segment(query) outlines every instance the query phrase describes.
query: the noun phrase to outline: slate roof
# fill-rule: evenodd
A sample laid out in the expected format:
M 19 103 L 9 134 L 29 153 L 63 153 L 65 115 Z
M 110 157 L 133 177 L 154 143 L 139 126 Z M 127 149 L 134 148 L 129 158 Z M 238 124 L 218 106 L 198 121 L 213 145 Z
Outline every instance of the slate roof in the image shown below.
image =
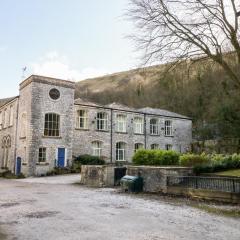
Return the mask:
M 8 98 L 0 99 L 0 107 L 1 107 L 10 102 L 16 98 L 18 97 L 16 96 L 14 97 Z
M 152 114 L 156 114 L 166 116 L 172 117 L 183 118 L 189 118 L 189 117 L 179 114 L 172 112 L 167 110 L 154 108 L 146 107 L 145 108 L 141 108 L 137 110 L 140 111 L 144 113 Z
M 177 118 L 191 119 L 189 117 L 179 114 L 169 111 L 162 109 L 152 108 L 148 107 L 137 109 L 128 107 L 128 106 L 121 104 L 115 102 L 107 105 L 102 105 L 92 102 L 87 101 L 89 100 L 85 100 L 83 99 L 79 98 L 75 100 L 75 104 L 85 105 L 89 106 L 105 108 L 110 108 L 120 110 L 128 111 L 132 111 L 138 113 L 144 113 L 163 116 Z

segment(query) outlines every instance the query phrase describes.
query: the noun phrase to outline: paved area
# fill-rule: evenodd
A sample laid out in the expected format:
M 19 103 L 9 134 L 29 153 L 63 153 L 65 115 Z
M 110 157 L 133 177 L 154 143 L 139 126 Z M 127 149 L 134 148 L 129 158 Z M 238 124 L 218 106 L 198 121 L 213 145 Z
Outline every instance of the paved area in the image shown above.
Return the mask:
M 112 189 L 94 189 L 71 183 L 78 181 L 79 175 L 72 175 L 70 176 L 65 176 L 46 178 L 35 178 L 19 180 L 6 180 L 0 179 L 0 239 L 5 239 L 4 233 L 9 240 L 41 240 L 39 239 L 54 240 L 163 240 L 240 240 L 240 219 L 235 219 L 212 215 L 183 204 L 179 205 L 160 200 L 143 198 L 133 195 L 121 194 Z

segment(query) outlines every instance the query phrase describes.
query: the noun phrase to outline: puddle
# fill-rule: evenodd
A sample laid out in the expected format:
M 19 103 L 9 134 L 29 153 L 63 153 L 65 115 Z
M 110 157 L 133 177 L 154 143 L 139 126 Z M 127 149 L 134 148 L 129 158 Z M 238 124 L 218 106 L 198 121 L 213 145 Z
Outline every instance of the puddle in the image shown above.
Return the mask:
M 33 212 L 26 215 L 24 216 L 27 218 L 35 218 L 40 219 L 49 217 L 53 217 L 57 215 L 59 212 L 55 211 L 41 211 L 37 212 Z
M 0 208 L 7 208 L 16 206 L 20 205 L 20 203 L 14 202 L 10 203 L 6 203 L 0 204 Z

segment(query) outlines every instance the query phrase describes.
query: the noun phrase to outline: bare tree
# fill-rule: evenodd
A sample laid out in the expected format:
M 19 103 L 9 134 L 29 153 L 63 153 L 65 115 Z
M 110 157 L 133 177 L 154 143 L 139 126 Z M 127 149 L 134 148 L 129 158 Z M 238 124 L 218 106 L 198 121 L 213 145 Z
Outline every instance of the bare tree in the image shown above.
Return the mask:
M 239 38 L 240 4 L 240 0 L 130 0 L 130 7 L 128 14 L 135 24 L 136 28 L 136 32 L 133 36 L 137 43 L 138 48 L 144 51 L 144 57 L 145 63 L 167 62 L 171 61 L 177 63 L 185 59 L 199 59 L 205 57 L 209 58 L 214 62 L 219 64 L 226 72 L 236 87 L 240 88 L 240 78 L 237 72 L 240 68 L 240 42 Z M 228 52 L 233 54 L 234 64 L 230 64 L 226 57 Z

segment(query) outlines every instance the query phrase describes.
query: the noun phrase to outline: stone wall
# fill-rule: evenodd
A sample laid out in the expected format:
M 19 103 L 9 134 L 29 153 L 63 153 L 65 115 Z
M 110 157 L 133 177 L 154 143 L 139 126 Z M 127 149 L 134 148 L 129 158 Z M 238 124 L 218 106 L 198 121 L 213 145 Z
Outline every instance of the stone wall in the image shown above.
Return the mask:
M 114 166 L 106 165 L 83 165 L 81 171 L 81 184 L 82 184 L 93 187 L 113 187 L 114 185 Z
M 143 177 L 144 184 L 143 189 L 144 192 L 167 192 L 167 176 L 186 176 L 191 175 L 193 174 L 193 170 L 192 168 L 180 167 L 162 167 L 142 166 L 128 166 L 127 171 L 127 175 L 133 176 L 137 176 L 140 174 L 141 177 Z
M 14 172 L 15 168 L 16 147 L 16 132 L 17 128 L 18 110 L 18 99 L 17 97 L 14 99 L 0 108 L 0 112 L 2 115 L 2 124 L 3 122 L 4 124 L 4 113 L 7 112 L 8 116 L 8 124 L 5 128 L 3 124 L 1 125 L 3 126 L 0 126 L 0 168 L 7 167 L 10 171 Z M 12 107 L 12 111 L 13 115 L 12 124 L 10 124 L 10 110 Z M 5 141 L 7 140 L 8 149 L 5 148 L 6 143 Z
M 146 140 L 145 138 L 145 134 L 134 134 L 133 121 L 134 117 L 140 117 L 145 118 L 143 113 L 132 112 L 127 110 L 123 111 L 112 108 L 112 115 L 110 109 L 102 107 L 86 106 L 80 104 L 75 106 L 75 116 L 77 116 L 77 111 L 81 109 L 87 110 L 88 118 L 88 129 L 75 129 L 74 132 L 73 151 L 73 155 L 76 156 L 93 153 L 92 146 L 92 141 L 101 141 L 103 144 L 102 157 L 108 162 L 116 162 L 116 142 L 122 142 L 126 143 L 126 161 L 131 163 L 135 148 L 135 143 L 141 143 L 144 147 L 146 143 L 146 149 L 150 149 L 152 144 L 157 144 L 160 149 L 165 149 L 167 144 L 171 144 L 176 151 L 183 152 L 190 150 L 192 138 L 192 122 L 190 119 L 186 119 L 157 116 L 153 116 L 149 114 L 146 114 Z M 106 112 L 109 117 L 108 131 L 100 131 L 96 129 L 96 117 L 98 112 Z M 120 133 L 116 131 L 116 118 L 117 114 L 124 114 L 127 118 L 127 133 Z M 150 135 L 150 118 L 158 118 L 159 122 L 159 135 Z M 164 134 L 164 121 L 170 119 L 173 123 L 173 136 L 167 137 Z M 111 139 L 111 126 L 112 128 L 112 142 Z

